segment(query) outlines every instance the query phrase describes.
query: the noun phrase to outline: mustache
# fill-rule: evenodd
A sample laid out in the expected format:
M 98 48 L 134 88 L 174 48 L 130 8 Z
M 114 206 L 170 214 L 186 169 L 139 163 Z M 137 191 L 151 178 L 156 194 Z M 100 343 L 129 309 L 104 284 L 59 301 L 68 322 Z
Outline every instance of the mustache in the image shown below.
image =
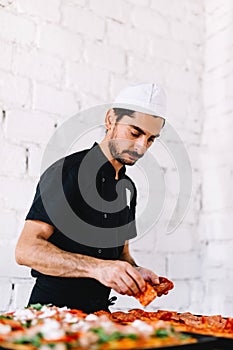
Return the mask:
M 139 155 L 137 152 L 129 151 L 124 151 L 121 153 L 126 153 L 134 157 L 138 158 L 138 159 L 143 157 L 143 155 Z

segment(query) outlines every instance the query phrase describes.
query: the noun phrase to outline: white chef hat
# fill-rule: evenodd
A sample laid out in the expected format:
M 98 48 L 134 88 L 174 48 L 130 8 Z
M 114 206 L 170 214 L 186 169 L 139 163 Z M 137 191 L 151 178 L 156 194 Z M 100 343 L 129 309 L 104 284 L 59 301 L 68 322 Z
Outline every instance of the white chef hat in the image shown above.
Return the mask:
M 142 83 L 130 85 L 120 91 L 120 92 L 115 99 L 112 105 L 112 108 L 120 108 L 127 109 L 148 114 L 166 119 L 166 95 L 163 89 L 159 84 L 155 83 Z

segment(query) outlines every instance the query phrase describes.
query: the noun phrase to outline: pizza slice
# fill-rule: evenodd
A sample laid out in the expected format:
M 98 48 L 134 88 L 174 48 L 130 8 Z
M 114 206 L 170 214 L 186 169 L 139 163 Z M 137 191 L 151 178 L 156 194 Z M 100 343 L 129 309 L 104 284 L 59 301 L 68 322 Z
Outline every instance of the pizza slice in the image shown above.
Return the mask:
M 143 306 L 147 306 L 149 304 L 156 298 L 157 294 L 157 293 L 153 286 L 148 282 L 146 282 L 146 287 L 144 292 L 140 292 L 142 293 L 136 295 L 135 297 Z
M 160 297 L 161 296 L 168 293 L 168 291 L 174 288 L 174 286 L 173 282 L 164 277 L 159 277 L 160 284 L 153 284 L 150 282 L 146 281 L 146 287 L 145 291 L 135 296 L 135 297 L 143 306 L 147 306 L 149 304 L 158 296 Z
M 158 297 L 162 296 L 163 295 L 168 293 L 168 291 L 174 288 L 174 283 L 166 278 L 164 277 L 159 277 L 159 284 L 154 284 L 153 286 L 157 293 Z

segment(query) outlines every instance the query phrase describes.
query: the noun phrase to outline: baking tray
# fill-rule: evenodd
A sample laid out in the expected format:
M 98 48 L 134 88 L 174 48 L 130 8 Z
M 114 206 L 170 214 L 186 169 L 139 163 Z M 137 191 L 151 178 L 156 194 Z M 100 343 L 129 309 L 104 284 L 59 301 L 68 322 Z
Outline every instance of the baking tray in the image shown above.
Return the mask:
M 196 334 L 192 333 L 182 332 L 182 333 L 190 336 L 196 339 L 197 341 L 196 343 L 180 345 L 152 348 L 146 348 L 146 350 L 154 350 L 158 349 L 165 350 L 219 350 L 233 350 L 233 339 L 218 337 L 211 336 L 207 335 Z M 2 347 L 0 344 L 0 350 L 10 350 L 10 348 Z M 143 348 L 137 348 L 137 350 L 143 350 Z M 25 349 L 27 348 L 26 346 Z M 120 349 L 123 350 L 125 349 Z
M 202 335 L 190 333 L 184 333 L 191 336 L 196 339 L 197 339 L 197 343 L 187 344 L 182 345 L 170 346 L 155 348 L 146 348 L 146 350 L 155 350 L 159 349 L 164 350 L 213 350 L 233 350 L 233 341 L 232 339 L 220 338 L 206 335 Z M 10 350 L 10 348 L 2 347 L 0 344 L 0 349 L 3 350 Z M 137 350 L 143 350 L 143 348 L 137 348 Z

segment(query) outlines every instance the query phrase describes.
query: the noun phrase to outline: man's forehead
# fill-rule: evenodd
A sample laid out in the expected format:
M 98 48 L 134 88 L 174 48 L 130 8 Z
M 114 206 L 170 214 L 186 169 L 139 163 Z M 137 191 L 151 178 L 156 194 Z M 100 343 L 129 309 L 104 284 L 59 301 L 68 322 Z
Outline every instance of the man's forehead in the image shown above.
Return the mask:
M 134 112 L 131 117 L 127 115 L 122 118 L 120 122 L 123 124 L 137 127 L 144 131 L 145 133 L 149 133 L 155 135 L 159 133 L 163 125 L 163 119 L 159 117 L 155 117 L 151 115 L 139 112 Z

